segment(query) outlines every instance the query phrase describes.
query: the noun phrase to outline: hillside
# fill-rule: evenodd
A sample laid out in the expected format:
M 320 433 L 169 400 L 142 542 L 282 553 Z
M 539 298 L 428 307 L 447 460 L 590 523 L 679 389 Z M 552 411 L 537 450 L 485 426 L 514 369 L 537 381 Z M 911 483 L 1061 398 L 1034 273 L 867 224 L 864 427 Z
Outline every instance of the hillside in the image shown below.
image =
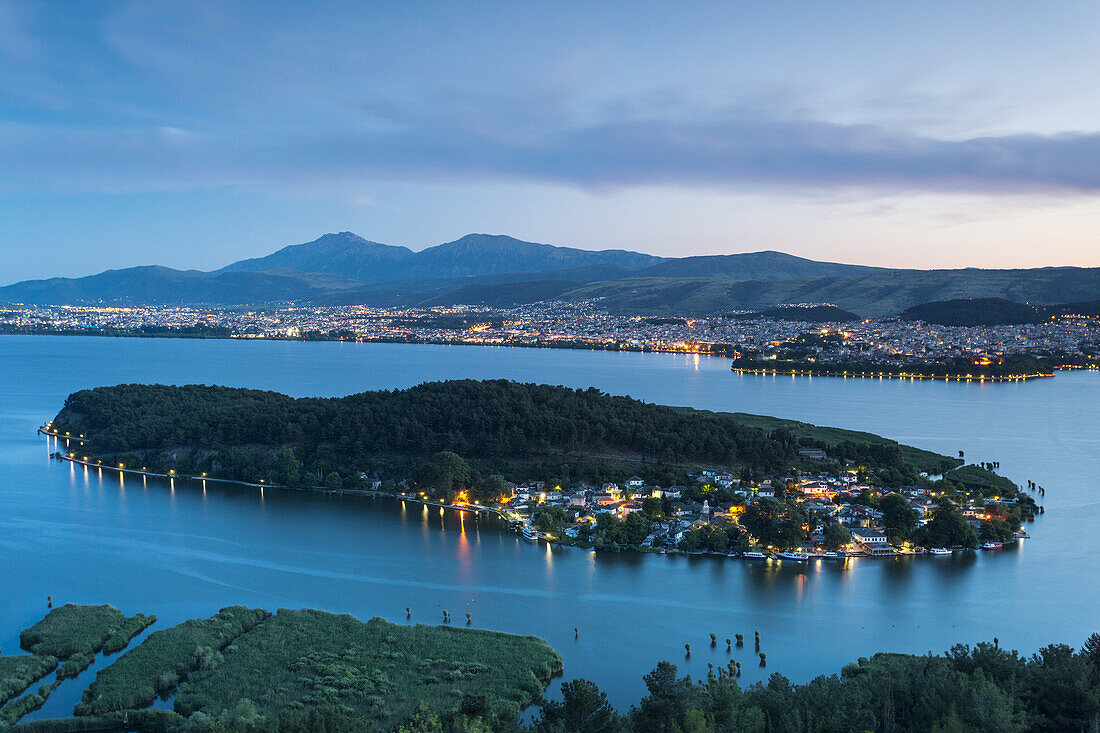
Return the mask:
M 857 276 L 890 271 L 884 268 L 816 261 L 774 251 L 764 251 L 727 255 L 697 256 L 671 259 L 637 271 L 638 277 L 668 277 L 672 278 L 695 277 L 718 277 L 739 280 L 782 279 L 805 277 Z
M 861 316 L 830 305 L 820 305 L 816 306 L 789 306 L 767 309 L 747 314 L 742 314 L 736 317 L 745 320 L 761 318 L 776 320 L 805 322 L 812 323 L 832 323 L 856 321 L 861 320 Z
M 547 272 L 600 265 L 615 265 L 628 269 L 636 269 L 659 262 L 661 258 L 646 254 L 621 250 L 592 251 L 573 248 L 526 242 L 508 236 L 480 234 L 471 234 L 454 241 L 428 248 L 416 253 L 405 273 L 406 277 L 444 277 L 453 278 L 515 272 Z
M 969 298 L 925 303 L 911 307 L 900 313 L 903 320 L 917 320 L 939 325 L 954 326 L 986 326 L 1036 323 L 1045 320 L 1042 311 L 1028 304 L 1015 302 L 999 298 Z
M 163 305 L 192 304 L 244 305 L 285 301 L 308 301 L 362 287 L 360 282 L 322 273 L 307 273 L 290 270 L 275 270 L 259 272 L 233 272 L 205 273 L 197 271 L 182 271 L 156 266 L 143 266 L 118 270 L 111 270 L 95 275 L 77 279 L 57 278 L 19 283 L 0 289 L 0 302 L 47 304 Z
M 494 308 L 507 308 L 530 303 L 558 299 L 561 294 L 575 287 L 575 283 L 558 280 L 540 280 L 536 281 L 513 283 L 505 287 L 497 285 L 471 284 L 430 296 L 419 304 L 425 307 L 461 305 L 482 305 Z
M 606 307 L 614 312 L 629 314 L 703 314 L 734 310 L 764 310 L 783 303 L 829 302 L 845 310 L 872 318 L 893 316 L 911 307 L 932 301 L 966 298 L 998 297 L 1008 300 L 1047 303 L 1095 300 L 1100 293 L 1100 268 L 1042 268 L 1030 270 L 967 270 L 889 271 L 854 277 L 830 277 L 742 281 L 714 278 L 635 278 L 589 283 L 563 294 L 563 299 L 580 300 L 602 298 Z

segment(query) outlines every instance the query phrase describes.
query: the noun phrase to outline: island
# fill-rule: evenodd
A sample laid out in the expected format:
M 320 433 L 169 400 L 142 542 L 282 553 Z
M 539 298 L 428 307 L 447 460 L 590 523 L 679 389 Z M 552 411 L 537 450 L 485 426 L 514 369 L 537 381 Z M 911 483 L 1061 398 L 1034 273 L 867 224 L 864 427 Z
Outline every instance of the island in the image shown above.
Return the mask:
M 962 460 L 903 445 L 877 435 L 763 416 L 656 405 L 599 391 L 492 380 L 454 380 L 332 398 L 294 398 L 273 392 L 212 386 L 119 385 L 75 392 L 44 431 L 59 441 L 55 457 L 95 468 L 193 481 L 231 481 L 250 486 L 375 493 L 467 511 L 496 513 L 529 538 L 612 551 L 697 552 L 801 562 L 815 556 L 830 559 L 977 548 L 995 549 L 1026 535 L 1021 526 L 1043 512 L 1031 494 L 995 473 L 996 463 L 962 466 Z

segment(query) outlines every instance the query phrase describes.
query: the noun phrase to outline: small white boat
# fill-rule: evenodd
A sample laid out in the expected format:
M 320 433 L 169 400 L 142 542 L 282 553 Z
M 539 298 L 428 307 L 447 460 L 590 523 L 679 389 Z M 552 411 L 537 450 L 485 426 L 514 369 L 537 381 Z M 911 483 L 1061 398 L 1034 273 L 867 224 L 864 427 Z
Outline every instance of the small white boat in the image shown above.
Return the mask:
M 798 562 L 807 561 L 809 556 L 806 553 L 790 551 L 784 551 L 777 553 L 777 559 L 794 561 Z
M 952 550 L 945 548 L 940 547 L 936 548 L 931 548 L 928 550 L 928 554 L 933 555 L 952 555 Z
M 1003 543 L 990 541 L 985 543 L 981 545 L 981 549 L 986 550 L 999 550 L 1003 548 Z
M 746 559 L 764 559 L 767 557 L 764 553 L 756 551 L 747 551 L 743 552 L 741 556 Z
M 539 535 L 536 529 L 529 523 L 524 523 L 522 530 L 522 535 L 525 540 L 531 542 L 537 541 Z
M 832 551 L 827 551 L 821 556 L 825 559 L 846 559 L 846 554 L 842 552 Z

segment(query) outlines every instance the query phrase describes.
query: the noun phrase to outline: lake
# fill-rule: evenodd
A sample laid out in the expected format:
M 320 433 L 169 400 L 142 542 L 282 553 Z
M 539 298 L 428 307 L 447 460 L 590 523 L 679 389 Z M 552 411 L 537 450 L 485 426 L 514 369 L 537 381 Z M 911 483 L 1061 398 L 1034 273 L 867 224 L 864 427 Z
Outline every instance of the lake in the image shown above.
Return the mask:
M 43 617 L 48 594 L 58 603 L 112 603 L 128 613 L 156 612 L 155 630 L 235 603 L 268 608 L 309 607 L 404 622 L 408 606 L 414 622 L 439 623 L 446 608 L 458 624 L 471 612 L 474 626 L 543 637 L 564 655 L 566 676 L 594 679 L 623 710 L 644 694 L 643 675 L 664 658 L 696 677 L 732 658 L 743 662 L 745 683 L 779 672 L 801 682 L 879 650 L 922 653 L 993 638 L 1029 654 L 1048 642 L 1080 643 L 1100 626 L 1100 555 L 1094 541 L 1100 521 L 1100 373 L 1074 372 L 1026 383 L 980 384 L 735 375 L 725 359 L 700 356 L 511 348 L 378 344 L 3 336 L 0 347 L 0 649 L 15 654 L 20 630 Z M 1025 527 L 1033 537 L 999 553 L 812 564 L 796 568 L 709 557 L 613 555 L 527 544 L 494 521 L 377 499 L 138 479 L 93 471 L 48 459 L 54 443 L 34 433 L 76 389 L 129 382 L 208 383 L 276 390 L 294 395 L 334 396 L 443 378 L 502 378 L 601 389 L 658 403 L 766 414 L 874 432 L 930 450 L 1001 462 L 1001 472 L 1021 484 L 1031 478 L 1046 487 L 1046 514 Z M 63 684 L 34 718 L 69 715 L 94 670 Z M 769 665 L 758 668 L 750 639 L 759 629 Z M 728 655 L 723 640 L 739 632 L 750 641 Z

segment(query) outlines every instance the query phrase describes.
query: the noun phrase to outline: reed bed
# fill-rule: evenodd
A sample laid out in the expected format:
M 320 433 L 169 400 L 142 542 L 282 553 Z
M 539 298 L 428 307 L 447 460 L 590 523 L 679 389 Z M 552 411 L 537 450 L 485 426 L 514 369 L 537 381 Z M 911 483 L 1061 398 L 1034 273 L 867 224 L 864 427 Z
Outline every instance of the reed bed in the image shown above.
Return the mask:
M 124 648 L 133 637 L 155 622 L 155 616 L 140 614 L 128 618 L 118 609 L 109 605 L 87 605 L 67 604 L 51 610 L 42 620 L 22 631 L 20 635 L 20 647 L 37 655 L 49 655 L 63 660 L 80 655 L 94 655 L 100 651 L 116 652 Z
M 496 714 L 514 714 L 538 697 L 561 667 L 561 658 L 544 640 L 533 637 L 447 626 L 399 626 L 378 618 L 364 623 L 348 615 L 338 615 L 312 610 L 282 610 L 268 621 L 240 637 L 217 658 L 182 684 L 175 699 L 176 710 L 185 716 L 198 711 L 217 716 L 248 698 L 261 715 L 275 717 L 281 710 L 335 706 L 364 719 L 368 724 L 386 729 L 408 719 L 422 702 L 439 713 L 456 709 L 466 693 L 484 693 Z
M 152 633 L 140 644 L 123 655 L 111 665 L 99 671 L 95 680 L 85 691 L 82 700 L 75 708 L 76 715 L 93 715 L 120 710 L 143 708 L 151 704 L 158 694 L 168 694 L 193 671 L 205 664 L 234 640 L 270 616 L 266 610 L 235 606 L 221 609 L 217 615 L 204 619 L 194 619 L 170 628 Z
M 58 665 L 58 659 L 52 656 L 26 655 L 0 656 L 0 706 L 20 695 L 28 689 L 36 682 L 51 673 Z

